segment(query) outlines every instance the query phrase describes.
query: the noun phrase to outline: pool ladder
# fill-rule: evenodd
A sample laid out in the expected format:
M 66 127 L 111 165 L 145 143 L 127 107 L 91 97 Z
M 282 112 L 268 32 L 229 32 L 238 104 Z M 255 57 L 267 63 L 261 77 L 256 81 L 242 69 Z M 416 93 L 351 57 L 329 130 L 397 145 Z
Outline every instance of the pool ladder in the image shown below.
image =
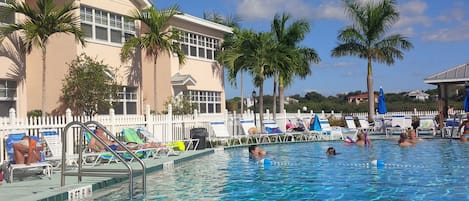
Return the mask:
M 459 113 L 456 113 L 453 118 L 453 124 L 450 131 L 450 138 L 453 139 L 454 129 L 455 129 L 455 125 L 458 126 L 462 123 L 463 114 Z M 457 124 L 454 123 L 457 121 Z
M 143 194 L 145 197 L 146 191 L 146 166 L 142 159 L 141 159 L 124 144 L 117 139 L 114 135 L 101 124 L 95 121 L 90 121 L 83 123 L 78 121 L 74 121 L 69 123 L 64 127 L 64 131 L 62 133 L 62 150 L 66 150 L 67 134 L 68 129 L 72 127 L 81 129 L 79 133 L 80 137 L 78 141 L 79 153 L 78 162 L 78 172 L 65 171 L 66 161 L 66 151 L 62 151 L 61 170 L 61 186 L 65 186 L 65 176 L 78 176 L 78 182 L 81 182 L 83 176 L 94 177 L 129 177 L 129 198 L 133 200 L 134 190 L 134 178 L 136 174 L 142 174 L 142 180 Z M 104 145 L 117 160 L 126 166 L 126 169 L 108 169 L 84 168 L 82 167 L 83 161 L 83 147 L 84 149 L 83 141 L 85 132 L 89 133 L 100 143 Z M 109 137 L 121 147 L 123 148 L 125 153 L 129 155 L 134 160 L 138 161 L 141 167 L 141 170 L 135 170 L 128 161 L 123 158 L 120 154 L 113 150 L 88 127 L 91 126 L 95 126 L 101 128 L 108 137 Z

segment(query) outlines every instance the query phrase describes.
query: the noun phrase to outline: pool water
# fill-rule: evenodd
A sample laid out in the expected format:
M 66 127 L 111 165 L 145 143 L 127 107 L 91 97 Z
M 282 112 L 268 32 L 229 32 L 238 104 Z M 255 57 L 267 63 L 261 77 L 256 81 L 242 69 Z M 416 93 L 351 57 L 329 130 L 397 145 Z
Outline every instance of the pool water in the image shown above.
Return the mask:
M 273 163 L 269 165 L 249 159 L 247 148 L 236 148 L 201 157 L 176 166 L 174 169 L 156 172 L 146 177 L 148 183 L 146 200 L 311 200 L 446 200 L 469 200 L 469 194 L 469 161 L 469 144 L 465 144 L 455 140 L 425 140 L 411 147 L 400 148 L 395 140 L 375 140 L 372 147 L 367 148 L 338 142 L 318 142 L 266 145 L 260 146 L 268 152 L 267 158 Z M 128 200 L 127 184 L 123 184 L 119 187 L 113 187 L 114 191 L 105 196 L 94 200 Z M 327 157 L 325 153 L 328 146 L 333 146 L 339 154 L 332 157 Z M 370 164 L 374 160 L 381 160 L 386 164 L 382 167 Z

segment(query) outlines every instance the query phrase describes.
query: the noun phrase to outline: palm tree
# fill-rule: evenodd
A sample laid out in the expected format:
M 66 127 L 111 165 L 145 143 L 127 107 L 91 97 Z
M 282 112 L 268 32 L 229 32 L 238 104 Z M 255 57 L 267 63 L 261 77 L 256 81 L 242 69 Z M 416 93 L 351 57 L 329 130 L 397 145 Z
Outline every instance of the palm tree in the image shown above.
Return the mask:
M 413 46 L 405 37 L 400 34 L 385 35 L 386 33 L 399 18 L 399 14 L 397 10 L 395 0 L 371 1 L 365 4 L 354 1 L 345 1 L 347 12 L 353 20 L 354 24 L 339 31 L 337 38 L 340 42 L 339 45 L 332 50 L 332 56 L 336 57 L 347 56 L 356 56 L 363 59 L 368 59 L 367 72 L 368 106 L 368 114 L 369 121 L 373 121 L 374 111 L 374 96 L 372 70 L 372 62 L 383 63 L 387 65 L 391 65 L 395 63 L 395 59 L 403 60 L 403 52 L 400 50 L 410 50 Z
M 85 45 L 84 34 L 80 28 L 79 16 L 75 16 L 76 9 L 80 9 L 73 2 L 65 3 L 62 7 L 57 7 L 53 0 L 38 0 L 35 6 L 31 7 L 27 2 L 8 1 L 7 8 L 8 12 L 21 14 L 25 17 L 20 22 L 0 27 L 0 42 L 6 37 L 18 32 L 23 42 L 23 46 L 24 50 L 27 54 L 31 53 L 34 46 L 41 48 L 42 58 L 42 104 L 41 108 L 43 117 L 46 115 L 46 79 L 47 72 L 46 67 L 47 44 L 51 36 L 60 33 L 72 34 L 75 38 L 76 41 L 83 45 Z
M 274 110 L 273 112 L 275 120 L 276 108 L 276 83 L 278 80 L 278 85 L 280 112 L 284 111 L 284 93 L 285 89 L 293 80 L 293 76 L 298 76 L 301 78 L 305 78 L 306 76 L 311 74 L 310 63 L 318 63 L 320 60 L 319 56 L 313 48 L 301 47 L 297 44 L 303 40 L 305 36 L 310 30 L 310 24 L 305 20 L 297 20 L 293 22 L 287 27 L 285 23 L 290 19 L 290 15 L 283 13 L 281 17 L 277 14 L 275 16 L 271 26 L 271 31 L 275 39 L 278 43 L 294 50 L 299 51 L 300 55 L 295 62 L 298 65 L 290 66 L 285 65 L 277 67 L 275 74 L 278 78 L 278 79 L 274 77 Z
M 203 17 L 204 19 L 217 23 L 227 26 L 231 27 L 236 30 L 240 28 L 239 19 L 238 17 L 232 15 L 226 16 L 226 17 L 216 12 L 204 12 Z M 244 98 L 243 75 L 243 71 L 240 71 L 240 114 L 243 115 L 244 111 Z M 224 39 L 224 41 L 221 47 L 221 49 L 227 49 L 231 48 L 233 39 L 232 39 L 234 35 L 232 34 L 225 34 Z
M 280 45 L 274 41 L 271 33 L 261 32 L 260 34 L 250 30 L 235 30 L 231 47 L 222 52 L 217 59 L 221 63 L 227 67 L 228 73 L 228 80 L 233 84 L 235 84 L 237 74 L 241 71 L 247 71 L 253 78 L 255 86 L 259 87 L 259 112 L 261 129 L 263 129 L 263 112 L 264 108 L 263 103 L 263 97 L 264 91 L 263 87 L 265 79 L 273 75 L 272 67 L 281 65 L 294 66 L 294 62 L 298 56 L 298 51 L 294 51 L 290 48 Z
M 175 15 L 179 13 L 179 8 L 177 5 L 174 5 L 168 10 L 157 11 L 153 6 L 141 12 L 137 10 L 132 11 L 130 18 L 141 22 L 144 29 L 149 31 L 141 34 L 140 36 L 131 38 L 124 43 L 121 52 L 121 59 L 124 61 L 128 60 L 137 49 L 144 49 L 147 57 L 152 59 L 153 63 L 153 85 L 153 94 L 155 113 L 157 110 L 157 78 L 156 80 L 157 72 L 157 59 L 161 52 L 165 52 L 169 55 L 173 53 L 177 54 L 178 60 L 181 65 L 185 62 L 185 56 L 179 45 L 172 42 L 179 40 L 181 36 L 179 31 L 175 29 L 169 28 L 169 20 Z M 144 77 L 140 76 L 141 80 L 140 81 L 140 97 L 143 97 L 142 82 L 143 78 Z

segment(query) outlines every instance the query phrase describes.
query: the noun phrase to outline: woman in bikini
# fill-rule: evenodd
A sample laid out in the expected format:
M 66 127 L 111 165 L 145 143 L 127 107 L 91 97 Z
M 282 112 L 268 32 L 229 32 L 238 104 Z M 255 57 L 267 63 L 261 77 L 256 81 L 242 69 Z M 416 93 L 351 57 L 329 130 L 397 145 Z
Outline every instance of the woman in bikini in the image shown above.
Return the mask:
M 468 140 L 469 136 L 469 112 L 467 115 L 467 120 L 466 120 L 460 125 L 458 129 L 458 133 L 462 132 L 461 131 L 462 127 L 464 127 L 464 129 L 463 133 L 460 137 L 460 139 L 462 142 L 466 142 Z

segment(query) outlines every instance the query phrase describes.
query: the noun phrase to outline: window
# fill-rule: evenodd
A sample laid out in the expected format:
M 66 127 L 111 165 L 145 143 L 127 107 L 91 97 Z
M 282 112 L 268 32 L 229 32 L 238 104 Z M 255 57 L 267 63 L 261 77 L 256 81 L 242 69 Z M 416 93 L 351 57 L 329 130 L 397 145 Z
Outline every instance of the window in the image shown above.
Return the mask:
M 115 111 L 115 114 L 137 114 L 137 88 L 135 87 L 122 87 L 121 91 L 118 92 L 118 95 L 119 99 L 113 101 L 113 107 Z
M 14 23 L 15 19 L 14 17 L 16 15 L 13 13 L 6 15 L 7 11 L 7 8 L 2 6 L 2 0 L 0 0 L 0 25 L 3 24 L 10 24 Z
M 181 35 L 180 40 L 174 43 L 180 44 L 182 50 L 187 56 L 211 60 L 214 60 L 216 55 L 216 50 L 218 47 L 219 40 L 217 39 L 202 35 L 188 32 L 184 31 L 180 31 Z
M 128 38 L 135 36 L 135 26 L 134 21 L 124 16 L 117 14 L 101 10 L 83 6 L 80 9 L 81 28 L 85 33 L 86 37 L 95 40 L 117 44 L 121 44 L 125 42 Z
M 15 108 L 16 106 L 16 93 L 17 83 L 16 81 L 8 80 L 0 80 L 0 116 L 8 116 L 9 114 L 9 109 L 11 108 Z
M 184 91 L 183 95 L 187 97 L 190 102 L 195 104 L 199 113 L 221 113 L 221 92 L 207 91 L 203 91 L 187 90 L 189 91 Z

